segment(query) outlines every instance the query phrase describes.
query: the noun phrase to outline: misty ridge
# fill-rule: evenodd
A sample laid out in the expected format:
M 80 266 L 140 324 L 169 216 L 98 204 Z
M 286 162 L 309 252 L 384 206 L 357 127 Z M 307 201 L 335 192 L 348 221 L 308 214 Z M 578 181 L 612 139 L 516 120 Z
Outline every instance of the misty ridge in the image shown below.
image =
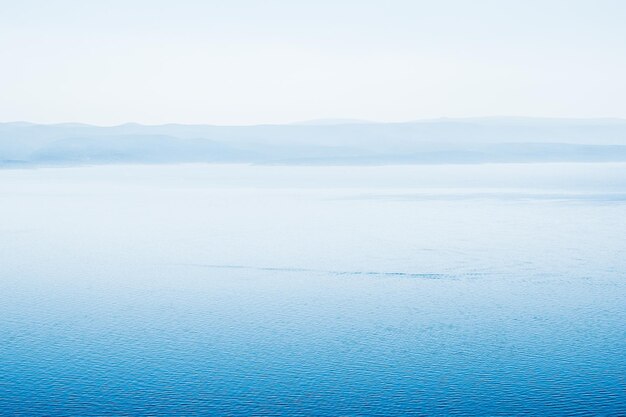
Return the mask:
M 131 123 L 108 127 L 69 123 L 44 125 L 25 122 L 0 123 L 0 167 L 134 163 L 190 163 L 195 162 L 273 164 L 297 165 L 374 164 L 448 164 L 550 162 L 626 162 L 626 119 L 566 119 L 493 117 L 489 118 L 439 119 L 400 123 L 379 123 L 356 120 L 322 120 L 280 125 L 226 126 L 172 124 L 150 126 Z

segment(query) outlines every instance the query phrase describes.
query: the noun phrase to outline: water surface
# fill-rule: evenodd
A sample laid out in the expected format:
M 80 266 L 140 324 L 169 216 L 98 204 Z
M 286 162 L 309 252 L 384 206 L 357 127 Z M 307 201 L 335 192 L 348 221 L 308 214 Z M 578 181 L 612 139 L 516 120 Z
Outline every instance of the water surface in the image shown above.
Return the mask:
M 506 164 L 473 166 L 303 167 L 212 165 L 79 167 L 0 171 L 0 413 L 8 415 L 435 415 L 625 415 L 626 403 L 626 164 Z

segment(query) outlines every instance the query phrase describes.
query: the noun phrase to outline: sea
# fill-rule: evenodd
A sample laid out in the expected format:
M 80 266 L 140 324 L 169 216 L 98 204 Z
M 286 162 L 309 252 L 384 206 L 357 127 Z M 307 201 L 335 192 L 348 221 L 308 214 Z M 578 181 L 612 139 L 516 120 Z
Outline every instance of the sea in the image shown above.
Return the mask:
M 13 416 L 588 416 L 626 416 L 626 163 L 548 163 L 528 164 L 320 166 L 212 164 L 56 166 L 0 170 L 0 415 Z

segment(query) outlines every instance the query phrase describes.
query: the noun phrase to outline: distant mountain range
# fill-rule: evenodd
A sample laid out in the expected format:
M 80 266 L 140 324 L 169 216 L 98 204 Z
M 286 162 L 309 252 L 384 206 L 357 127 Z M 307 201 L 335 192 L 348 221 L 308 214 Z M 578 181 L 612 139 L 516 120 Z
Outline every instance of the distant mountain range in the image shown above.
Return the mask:
M 171 124 L 151 126 L 132 123 L 109 127 L 72 123 L 43 125 L 24 122 L 0 123 L 0 167 L 23 166 L 123 163 L 168 163 L 201 162 L 274 164 L 418 164 L 520 162 L 575 162 L 626 161 L 626 119 L 555 119 L 495 117 L 491 118 L 438 119 L 401 123 L 380 123 L 356 120 L 321 120 L 283 125 L 225 126 Z

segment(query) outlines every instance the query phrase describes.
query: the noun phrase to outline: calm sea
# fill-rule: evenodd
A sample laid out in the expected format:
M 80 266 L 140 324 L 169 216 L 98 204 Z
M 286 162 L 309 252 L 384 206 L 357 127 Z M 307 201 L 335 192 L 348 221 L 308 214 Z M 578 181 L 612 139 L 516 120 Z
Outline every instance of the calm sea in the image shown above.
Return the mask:
M 0 170 L 0 415 L 50 416 L 144 415 L 313 416 L 475 415 L 626 415 L 626 164 L 513 164 L 464 166 L 310 167 L 220 165 L 118 166 Z

